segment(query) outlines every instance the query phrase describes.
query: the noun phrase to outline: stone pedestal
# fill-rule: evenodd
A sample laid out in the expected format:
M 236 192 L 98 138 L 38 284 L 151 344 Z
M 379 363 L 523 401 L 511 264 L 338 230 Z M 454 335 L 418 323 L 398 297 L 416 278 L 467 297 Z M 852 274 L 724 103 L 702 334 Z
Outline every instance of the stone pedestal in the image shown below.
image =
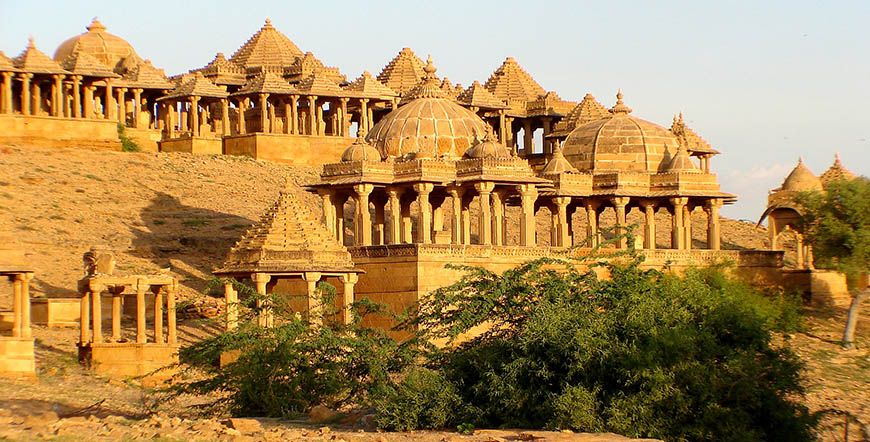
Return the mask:
M 0 337 L 0 376 L 18 378 L 35 378 L 34 340 L 30 338 L 7 337 Z
M 176 372 L 176 368 L 165 368 L 178 362 L 179 344 L 155 343 L 138 344 L 130 343 L 96 343 L 92 342 L 79 346 L 79 361 L 99 374 L 116 377 L 142 377 L 142 385 L 154 385 L 171 377 Z

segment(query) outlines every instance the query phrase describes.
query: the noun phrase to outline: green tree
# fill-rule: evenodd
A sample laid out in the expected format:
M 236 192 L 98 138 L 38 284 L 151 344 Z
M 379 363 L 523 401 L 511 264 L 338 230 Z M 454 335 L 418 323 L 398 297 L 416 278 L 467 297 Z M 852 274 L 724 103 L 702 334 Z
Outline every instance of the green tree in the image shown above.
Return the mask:
M 849 287 L 853 295 L 843 336 L 843 345 L 848 348 L 852 347 L 861 304 L 870 296 L 870 287 L 866 287 L 866 276 L 870 268 L 870 181 L 865 176 L 849 180 L 840 180 L 830 183 L 824 192 L 811 192 L 800 194 L 798 201 L 804 209 L 801 222 L 805 237 L 813 247 L 816 265 L 823 268 L 835 269 L 846 274 Z

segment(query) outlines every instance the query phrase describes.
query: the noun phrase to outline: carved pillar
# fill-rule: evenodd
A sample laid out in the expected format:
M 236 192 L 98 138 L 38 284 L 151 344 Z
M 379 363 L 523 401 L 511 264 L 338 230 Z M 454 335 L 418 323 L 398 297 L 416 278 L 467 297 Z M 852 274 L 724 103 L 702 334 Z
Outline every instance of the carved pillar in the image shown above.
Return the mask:
M 400 197 L 402 192 L 401 189 L 391 187 L 387 189 L 388 198 L 388 202 L 390 210 L 390 220 L 388 232 L 388 244 L 397 244 L 401 243 L 402 227 L 402 213 Z
M 479 198 L 479 225 L 478 231 L 479 243 L 485 245 L 490 245 L 492 240 L 491 227 L 492 227 L 490 197 L 491 193 L 494 188 L 494 183 L 488 182 L 475 183 L 475 189 L 477 190 Z
M 708 222 L 707 229 L 707 245 L 710 250 L 721 250 L 721 239 L 720 228 L 721 224 L 719 211 L 723 204 L 721 199 L 712 199 L 707 201 L 705 208 L 707 215 Z
M 140 127 L 139 119 L 140 121 L 140 115 L 142 111 L 142 98 L 141 100 L 142 89 L 138 88 L 133 88 L 133 105 L 131 109 L 133 126 L 135 129 Z
M 611 202 L 614 206 L 616 214 L 616 234 L 620 236 L 617 243 L 617 247 L 624 250 L 627 246 L 627 238 L 624 236 L 626 232 L 625 228 L 626 222 L 626 207 L 630 200 L 630 197 L 616 197 L 611 199 Z
M 344 97 L 340 99 L 340 117 L 341 121 L 340 128 L 341 126 L 341 131 L 340 135 L 344 137 L 349 137 L 350 119 L 348 116 L 348 112 L 347 107 L 349 99 Z
M 42 111 L 43 103 L 40 85 L 39 82 L 33 82 L 31 85 L 31 89 L 32 89 L 30 94 L 31 98 L 31 106 L 33 115 L 40 115 Z
M 491 229 L 492 235 L 492 244 L 495 245 L 500 246 L 504 245 L 504 191 L 494 191 L 491 193 L 492 209 L 493 214 L 492 219 L 492 225 Z
M 656 207 L 654 202 L 650 201 L 644 201 L 642 204 L 645 216 L 644 229 L 644 249 L 649 250 L 656 250 L 656 230 L 655 211 Z
M 683 250 L 685 242 L 684 239 L 684 224 L 683 220 L 685 207 L 688 202 L 688 198 L 683 197 L 681 198 L 671 198 L 670 201 L 673 209 L 672 222 L 672 249 Z
M 103 287 L 101 287 L 96 290 L 92 290 L 91 302 L 92 302 L 91 308 L 92 312 L 92 324 L 93 342 L 98 343 L 103 343 L 102 330 L 102 319 L 101 315 L 102 309 L 101 304 Z
M 331 189 L 319 188 L 317 191 L 322 201 L 322 214 L 321 221 L 327 228 L 331 232 L 335 235 L 335 206 L 333 202 L 334 193 Z
M 196 96 L 190 97 L 191 126 L 191 132 L 193 136 L 200 136 L 200 128 L 199 105 L 199 101 L 200 97 Z
M 126 125 L 126 111 L 127 113 L 125 96 L 128 89 L 123 87 L 116 90 L 117 95 L 118 117 L 118 122 Z
M 686 250 L 692 250 L 692 214 L 694 207 L 690 207 L 687 203 L 684 207 L 683 226 L 684 233 L 683 236 L 684 243 L 683 248 Z
M 373 184 L 359 184 L 354 186 L 354 190 L 356 194 L 355 238 L 356 245 L 367 246 L 372 245 L 372 231 L 371 218 L 369 208 L 369 197 L 373 189 Z
M 584 206 L 586 210 L 587 218 L 587 241 L 590 247 L 596 247 L 600 245 L 599 212 L 600 202 L 593 200 L 586 200 Z
M 173 280 L 172 285 L 166 286 L 167 294 L 167 328 L 168 334 L 167 338 L 168 344 L 173 345 L 177 343 L 177 328 L 176 303 L 177 281 Z
M 552 198 L 556 209 L 554 215 L 557 220 L 555 227 L 557 232 L 555 236 L 556 242 L 552 245 L 560 247 L 572 247 L 572 239 L 569 232 L 569 222 L 567 211 L 567 207 L 571 201 L 570 197 L 563 196 Z
M 112 298 L 112 341 L 117 342 L 121 340 L 121 330 L 122 308 L 122 304 L 124 287 L 116 287 L 111 290 Z
M 309 135 L 317 135 L 317 120 L 316 104 L 317 96 L 307 96 L 308 104 L 308 115 L 309 119 L 308 124 L 309 125 L 308 130 Z
M 137 321 L 136 330 L 137 328 L 136 342 L 139 344 L 147 343 L 146 330 L 146 311 L 145 294 L 146 286 L 141 281 L 137 281 L 136 286 L 136 301 Z
M 343 301 L 341 313 L 342 319 L 342 323 L 346 325 L 351 324 L 353 318 L 352 315 L 351 306 L 354 301 L 354 286 L 358 281 L 358 275 L 355 273 L 348 273 L 341 276 L 341 279 L 343 283 Z
M 361 107 L 360 114 L 359 127 L 365 129 L 367 134 L 369 129 L 368 114 L 368 99 L 362 98 L 364 99 L 360 99 Z
M 73 97 L 73 110 L 72 117 L 77 118 L 82 118 L 81 85 L 81 76 L 76 75 L 72 77 L 73 83 L 72 87 Z
M 162 288 L 159 286 L 153 286 L 152 291 L 154 298 L 154 340 L 156 344 L 164 344 L 163 327 L 163 299 Z
M 473 196 L 466 192 L 465 194 L 460 196 L 461 200 L 461 216 L 462 244 L 467 245 L 471 245 L 471 224 L 470 219 L 471 217 L 470 208 Z
M 21 273 L 12 277 L 13 293 L 13 300 L 12 304 L 13 314 L 12 337 L 21 337 L 22 331 L 22 311 L 20 307 L 22 302 L 23 280 Z
M 20 274 L 21 280 L 21 302 L 19 311 L 21 316 L 21 337 L 26 338 L 32 338 L 31 319 L 31 309 L 30 282 L 33 277 L 33 273 L 28 273 Z
M 344 228 L 345 224 L 344 219 L 344 205 L 347 199 L 346 195 L 335 194 L 333 197 L 335 212 L 335 231 L 336 239 L 340 244 L 344 245 Z
M 12 80 L 13 72 L 1 72 L 0 76 L 2 76 L 2 88 L 0 88 L 0 113 L 8 114 L 12 112 Z
M 796 251 L 797 269 L 802 270 L 806 268 L 804 258 L 804 249 L 803 236 L 800 232 L 795 232 L 796 240 Z
M 258 96 L 259 100 L 258 105 L 260 113 L 260 132 L 265 133 L 271 132 L 269 127 L 268 102 L 268 98 L 269 94 L 261 93 Z
M 51 116 L 58 117 L 62 116 L 63 102 L 62 96 L 63 92 L 63 87 L 62 83 L 63 75 L 52 75 L 53 81 L 51 87 Z
M 462 225 L 461 221 L 462 213 L 462 196 L 465 190 L 459 187 L 454 186 L 447 189 L 451 198 L 452 204 L 451 241 L 452 244 L 462 244 Z
M 106 79 L 105 93 L 104 102 L 104 110 L 103 115 L 104 119 L 113 120 L 117 118 L 112 91 L 112 83 L 110 79 Z
M 229 114 L 229 106 L 227 98 L 222 98 L 220 102 L 221 106 L 221 114 L 222 127 L 221 134 L 224 136 L 231 134 Z
M 506 120 L 505 115 L 506 111 L 503 109 L 498 110 L 499 124 L 499 135 L 498 133 L 499 142 L 507 147 L 507 137 Z
M 246 127 L 245 116 L 246 110 L 248 103 L 248 98 L 240 98 L 238 101 L 238 134 L 246 134 Z
M 323 312 L 322 299 L 318 295 L 316 286 L 321 277 L 321 273 L 317 272 L 306 272 L 303 274 L 303 278 L 307 283 L 308 317 L 309 322 L 313 325 L 322 325 L 323 321 Z
M 430 194 L 434 188 L 433 183 L 417 183 L 412 186 L 418 195 L 417 199 L 419 212 L 418 225 L 418 243 L 428 244 L 432 242 L 432 206 L 429 199 Z
M 537 190 L 534 184 L 522 184 L 517 187 L 521 197 L 522 215 L 520 225 L 520 245 L 525 246 L 535 246 L 536 242 L 535 227 L 536 227 L 535 216 L 535 204 L 538 194 Z
M 506 134 L 506 141 L 505 145 L 510 148 L 515 152 L 518 150 L 517 141 L 516 143 L 515 134 L 513 128 L 513 122 L 514 118 L 505 116 Z
M 256 303 L 256 305 L 259 309 L 259 314 L 257 320 L 260 327 L 271 327 L 273 324 L 273 317 L 271 309 L 271 304 L 267 298 L 267 285 L 271 278 L 270 274 L 262 273 L 252 273 L 251 278 L 252 282 L 254 282 L 258 294 L 260 298 Z
M 298 124 L 299 126 L 298 111 L 298 95 L 291 95 L 290 99 L 291 101 L 290 113 L 290 117 L 291 133 L 295 135 L 299 135 L 299 131 Z
M 22 82 L 21 93 L 21 109 L 22 115 L 31 115 L 31 99 L 30 95 L 31 89 L 31 85 L 30 85 L 33 74 L 27 73 L 19 73 L 18 76 Z
M 83 104 L 83 117 L 87 119 L 90 118 L 95 118 L 94 103 L 94 95 L 95 87 L 92 85 L 88 85 L 83 88 L 84 93 Z
M 89 342 L 90 314 L 90 287 L 85 287 L 83 293 L 81 293 L 80 306 L 80 344 L 83 345 Z M 15 328 L 13 328 L 13 335 L 14 337 Z
M 234 288 L 231 282 L 225 280 L 224 285 L 225 306 L 226 316 L 226 330 L 229 331 L 234 330 L 238 325 L 238 293 Z
M 412 235 L 412 231 L 411 208 L 412 200 L 403 198 L 400 199 L 401 207 L 401 220 L 402 230 L 401 237 L 402 243 L 410 244 L 414 242 L 414 239 Z
M 526 155 L 534 153 L 533 139 L 533 135 L 531 121 L 528 119 L 523 119 L 523 129 L 524 133 L 523 144 L 523 149 Z
M 551 154 L 553 150 L 553 140 L 546 138 L 551 133 L 552 129 L 552 119 L 547 117 L 542 118 L 543 128 L 543 144 L 542 149 L 544 154 Z

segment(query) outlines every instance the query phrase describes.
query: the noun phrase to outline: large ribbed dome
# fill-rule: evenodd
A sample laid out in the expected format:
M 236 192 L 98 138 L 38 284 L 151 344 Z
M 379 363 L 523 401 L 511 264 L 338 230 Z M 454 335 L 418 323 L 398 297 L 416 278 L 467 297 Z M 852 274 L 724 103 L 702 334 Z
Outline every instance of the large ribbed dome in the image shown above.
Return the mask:
M 408 102 L 387 115 L 374 126 L 366 139 L 380 152 L 382 157 L 421 157 L 432 158 L 444 156 L 459 157 L 486 134 L 486 123 L 474 113 L 462 107 L 446 96 L 440 88 L 440 83 L 434 75 L 435 69 L 430 60 L 425 68 L 426 78 L 416 87 L 406 95 L 402 102 Z
M 787 177 L 783 183 L 780 189 L 783 190 L 800 192 L 801 191 L 819 191 L 823 189 L 821 180 L 810 171 L 803 162 L 801 157 L 797 165 Z
M 623 103 L 621 91 L 617 96 L 617 104 L 610 110 L 612 117 L 590 122 L 577 127 L 568 135 L 563 148 L 564 156 L 577 168 L 582 171 L 604 172 L 623 171 L 632 171 L 656 173 L 666 171 L 671 159 L 678 147 L 678 140 L 665 128 L 645 120 L 630 116 L 631 109 Z
M 132 55 L 138 57 L 132 46 L 125 40 L 115 35 L 106 32 L 106 27 L 95 18 L 87 28 L 87 32 L 71 38 L 63 42 L 56 50 L 54 56 L 55 61 L 62 62 L 70 56 L 80 52 L 84 52 L 100 61 L 110 68 L 114 68 L 122 60 Z

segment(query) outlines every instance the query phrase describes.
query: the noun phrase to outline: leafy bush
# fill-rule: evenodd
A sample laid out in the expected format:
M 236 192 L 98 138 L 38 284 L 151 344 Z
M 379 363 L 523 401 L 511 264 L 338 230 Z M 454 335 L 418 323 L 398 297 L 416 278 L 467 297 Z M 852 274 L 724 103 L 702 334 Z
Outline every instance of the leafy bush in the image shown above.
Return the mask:
M 407 431 L 417 429 L 440 429 L 445 427 L 461 403 L 459 395 L 454 385 L 450 384 L 440 372 L 420 367 L 412 367 L 405 373 L 401 382 L 393 386 L 385 385 L 372 392 L 370 402 L 376 413 L 376 423 L 379 428 L 398 431 Z
M 137 152 L 141 151 L 141 147 L 133 140 L 126 135 L 126 129 L 123 123 L 117 123 L 117 130 L 118 136 L 122 146 L 122 151 L 127 152 Z

